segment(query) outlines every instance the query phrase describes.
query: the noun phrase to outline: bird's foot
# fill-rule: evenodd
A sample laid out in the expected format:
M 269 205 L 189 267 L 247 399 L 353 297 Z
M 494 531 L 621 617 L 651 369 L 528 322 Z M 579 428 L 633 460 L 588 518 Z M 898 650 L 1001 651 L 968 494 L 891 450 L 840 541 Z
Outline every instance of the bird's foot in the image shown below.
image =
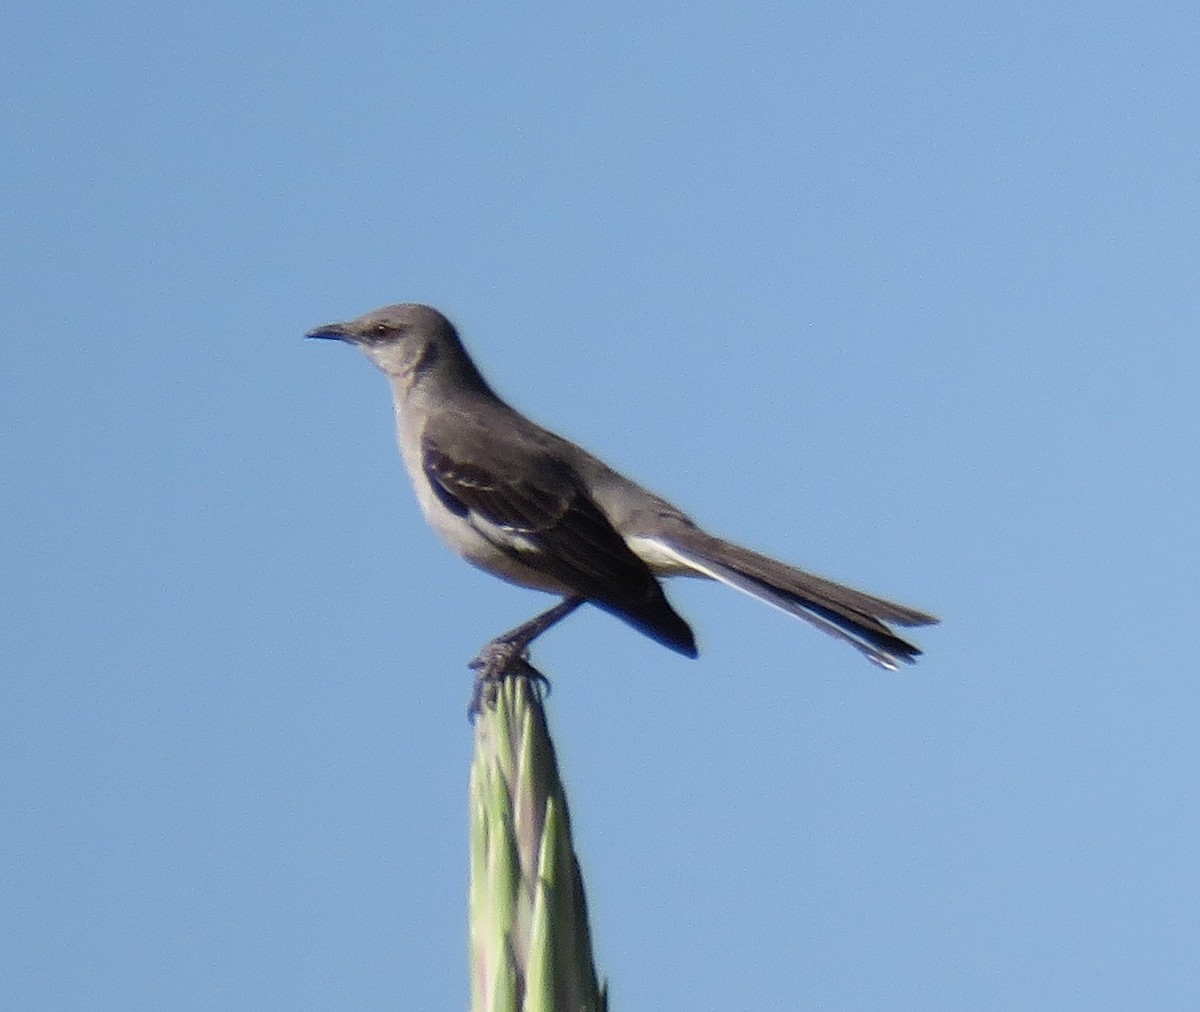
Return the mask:
M 507 636 L 501 636 L 485 644 L 475 658 L 467 666 L 478 673 L 477 677 L 483 680 L 498 680 L 507 674 L 519 672 L 521 665 L 528 666 L 529 653 L 527 640 L 523 637 L 519 639 Z
M 498 685 L 504 677 L 523 677 L 532 681 L 537 689 L 549 693 L 550 681 L 530 664 L 528 649 L 533 640 L 584 603 L 583 596 L 568 596 L 553 607 L 490 641 L 470 663 L 469 668 L 477 672 L 476 679 L 468 714 L 472 721 L 484 706 L 494 702 Z
M 487 643 L 467 667 L 477 672 L 467 716 L 472 720 L 486 707 L 494 704 L 500 682 L 506 677 L 523 677 L 532 681 L 537 689 L 548 694 L 550 690 L 550 681 L 529 662 L 528 640 L 523 637 L 516 639 L 504 635 Z

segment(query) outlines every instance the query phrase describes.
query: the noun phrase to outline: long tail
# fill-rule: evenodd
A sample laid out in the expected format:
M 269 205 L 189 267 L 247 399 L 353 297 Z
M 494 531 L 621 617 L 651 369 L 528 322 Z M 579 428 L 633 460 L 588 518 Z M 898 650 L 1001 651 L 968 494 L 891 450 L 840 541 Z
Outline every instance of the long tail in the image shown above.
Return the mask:
M 889 670 L 896 670 L 900 662 L 913 663 L 922 651 L 896 635 L 885 623 L 909 627 L 938 623 L 937 617 L 862 592 L 806 572 L 708 534 L 696 528 L 685 528 L 654 539 L 659 548 L 687 567 L 803 619 L 830 634 L 850 643 L 875 663 Z

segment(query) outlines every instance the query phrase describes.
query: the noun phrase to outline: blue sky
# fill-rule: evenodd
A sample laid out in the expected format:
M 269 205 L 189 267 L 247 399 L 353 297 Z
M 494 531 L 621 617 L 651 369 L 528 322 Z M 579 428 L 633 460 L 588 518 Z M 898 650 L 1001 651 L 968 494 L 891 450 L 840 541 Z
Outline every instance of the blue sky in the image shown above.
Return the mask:
M 1200 974 L 1197 772 L 1198 428 L 1200 17 L 1193 4 L 845 4 L 521 6 L 498 12 L 457 4 L 235 5 L 23 5 L 0 39 L 3 314 L 0 671 L 0 993 L 12 1009 L 464 1008 L 468 661 L 482 641 L 547 603 L 458 562 L 421 523 L 394 447 L 386 384 L 350 350 L 300 339 L 310 327 L 398 300 L 429 301 L 451 314 L 494 386 L 520 407 L 666 495 L 720 534 L 943 616 L 918 667 L 891 676 L 831 639 L 714 584 L 673 583 L 670 597 L 699 630 L 701 658 L 687 662 L 595 610 L 574 616 L 538 646 L 593 911 L 597 958 L 620 1008 L 1187 1008 Z

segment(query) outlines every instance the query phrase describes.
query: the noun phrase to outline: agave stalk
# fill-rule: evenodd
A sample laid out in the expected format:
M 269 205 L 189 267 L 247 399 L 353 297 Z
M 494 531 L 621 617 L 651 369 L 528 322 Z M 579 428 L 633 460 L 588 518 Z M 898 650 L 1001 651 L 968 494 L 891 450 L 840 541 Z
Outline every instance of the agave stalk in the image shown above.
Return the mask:
M 508 676 L 493 684 L 476 720 L 476 745 L 470 780 L 470 871 L 469 910 L 472 1012 L 607 1012 L 606 990 L 598 983 L 592 954 L 583 882 L 571 839 L 569 814 L 537 682 L 527 676 Z

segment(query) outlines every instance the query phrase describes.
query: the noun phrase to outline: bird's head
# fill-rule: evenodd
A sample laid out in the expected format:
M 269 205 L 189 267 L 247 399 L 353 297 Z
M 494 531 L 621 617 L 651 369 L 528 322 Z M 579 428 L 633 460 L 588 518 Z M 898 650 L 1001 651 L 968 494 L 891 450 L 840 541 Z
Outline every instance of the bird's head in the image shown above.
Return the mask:
M 429 365 L 443 351 L 454 352 L 461 348 L 455 328 L 445 316 L 432 307 L 414 303 L 403 303 L 380 308 L 347 322 L 326 324 L 309 331 L 306 337 L 337 340 L 356 346 L 382 371 L 392 377 L 409 377 L 424 366 Z

